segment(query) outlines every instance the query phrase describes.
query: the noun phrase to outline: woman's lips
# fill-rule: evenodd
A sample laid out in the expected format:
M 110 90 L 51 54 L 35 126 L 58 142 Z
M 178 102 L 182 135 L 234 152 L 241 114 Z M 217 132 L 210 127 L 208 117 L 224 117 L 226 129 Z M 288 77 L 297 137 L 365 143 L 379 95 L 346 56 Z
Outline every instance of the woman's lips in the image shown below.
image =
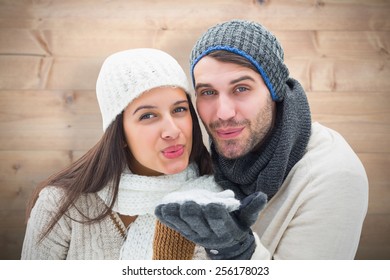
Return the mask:
M 175 145 L 165 148 L 162 152 L 162 153 L 166 158 L 170 159 L 174 159 L 180 157 L 184 152 L 184 145 Z
M 237 137 L 243 131 L 244 127 L 239 127 L 241 128 L 234 128 L 224 129 L 220 129 L 216 130 L 216 132 L 219 138 L 224 139 L 231 139 Z

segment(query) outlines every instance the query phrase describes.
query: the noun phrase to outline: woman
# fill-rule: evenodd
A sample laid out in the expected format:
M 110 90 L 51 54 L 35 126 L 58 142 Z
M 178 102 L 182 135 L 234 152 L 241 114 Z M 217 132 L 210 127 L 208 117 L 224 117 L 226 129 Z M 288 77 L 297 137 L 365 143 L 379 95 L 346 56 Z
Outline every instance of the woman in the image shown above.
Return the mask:
M 200 126 L 189 95 L 188 83 L 184 72 L 175 59 L 163 52 L 153 49 L 134 49 L 113 54 L 106 59 L 99 74 L 96 87 L 97 96 L 103 120 L 104 133 L 99 142 L 82 157 L 70 166 L 46 180 L 36 189 L 28 210 L 28 221 L 21 259 L 141 259 L 164 258 L 163 254 L 167 249 L 170 255 L 166 258 L 203 258 L 201 249 L 194 251 L 194 243 L 188 243 L 176 233 L 156 222 L 154 210 L 163 197 L 173 192 L 197 189 L 211 192 L 217 196 L 220 189 L 209 175 L 212 171 L 210 157 L 202 141 Z M 172 252 L 171 246 L 164 248 L 170 241 L 188 248 Z M 185 251 L 187 256 L 179 255 Z

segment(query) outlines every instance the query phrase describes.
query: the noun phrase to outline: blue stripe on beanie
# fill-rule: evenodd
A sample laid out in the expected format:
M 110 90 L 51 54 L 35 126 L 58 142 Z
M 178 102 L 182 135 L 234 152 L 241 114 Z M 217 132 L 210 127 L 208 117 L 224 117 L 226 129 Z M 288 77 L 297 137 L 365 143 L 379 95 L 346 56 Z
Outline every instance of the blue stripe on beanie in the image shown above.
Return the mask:
M 251 62 L 256 68 L 262 77 L 268 89 L 269 90 L 273 100 L 277 100 L 277 98 L 275 92 L 271 83 L 268 77 L 263 69 L 255 59 L 248 54 L 243 51 L 236 48 L 231 47 L 227 46 L 213 46 L 205 51 L 196 58 L 193 62 L 191 66 L 190 71 L 191 76 L 193 85 L 195 88 L 195 81 L 193 71 L 195 66 L 199 61 L 202 58 L 210 53 L 214 51 L 222 50 L 231 52 L 241 56 L 245 58 Z

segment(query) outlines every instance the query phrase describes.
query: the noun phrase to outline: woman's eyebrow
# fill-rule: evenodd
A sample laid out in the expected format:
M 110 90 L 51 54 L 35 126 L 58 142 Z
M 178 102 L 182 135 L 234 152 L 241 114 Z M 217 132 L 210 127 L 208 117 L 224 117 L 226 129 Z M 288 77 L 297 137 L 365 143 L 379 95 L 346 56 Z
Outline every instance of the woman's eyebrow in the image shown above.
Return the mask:
M 146 105 L 141 105 L 143 106 L 139 106 L 133 113 L 134 116 L 139 110 L 146 109 L 154 109 L 158 108 L 156 106 Z
M 182 103 L 187 103 L 188 105 L 188 100 L 178 100 L 180 101 L 176 101 L 173 105 L 178 105 Z
M 142 105 L 138 107 L 137 107 L 133 113 L 134 116 L 138 111 L 145 109 L 154 109 L 158 108 L 157 106 L 147 105 Z M 188 100 L 180 100 L 176 101 L 173 105 L 175 106 L 182 103 L 187 103 L 188 105 Z

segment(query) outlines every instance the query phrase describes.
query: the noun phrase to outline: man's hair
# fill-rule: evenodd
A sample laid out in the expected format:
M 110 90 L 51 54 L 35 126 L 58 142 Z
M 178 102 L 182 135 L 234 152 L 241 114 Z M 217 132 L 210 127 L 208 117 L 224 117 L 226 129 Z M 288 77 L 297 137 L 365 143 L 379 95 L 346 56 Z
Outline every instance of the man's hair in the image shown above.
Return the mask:
M 256 67 L 248 60 L 242 56 L 239 55 L 228 51 L 222 50 L 217 50 L 208 54 L 208 56 L 213 58 L 221 62 L 230 63 L 236 64 L 250 69 L 258 73 L 258 71 Z

